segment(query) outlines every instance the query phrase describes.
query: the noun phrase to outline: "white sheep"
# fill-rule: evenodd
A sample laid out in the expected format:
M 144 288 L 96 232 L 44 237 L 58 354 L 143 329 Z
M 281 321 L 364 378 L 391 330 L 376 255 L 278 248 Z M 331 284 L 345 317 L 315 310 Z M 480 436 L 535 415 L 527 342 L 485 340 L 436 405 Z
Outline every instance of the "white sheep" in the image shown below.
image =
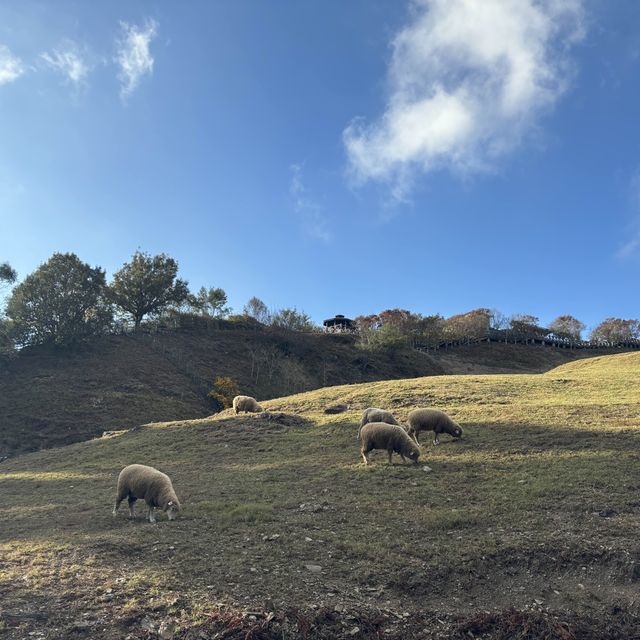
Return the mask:
M 369 423 L 378 422 L 395 425 L 399 425 L 399 424 L 391 412 L 378 408 L 370 407 L 365 409 L 363 413 L 358 431 L 357 439 L 360 439 L 360 433 L 364 425 Z
M 456 439 L 461 438 L 463 434 L 463 429 L 458 423 L 454 421 L 444 412 L 436 409 L 424 408 L 419 408 L 410 412 L 407 419 L 409 427 L 408 432 L 411 437 L 418 443 L 418 434 L 422 431 L 434 431 L 435 436 L 433 442 L 434 446 L 439 444 L 439 435 L 446 432 Z
M 154 511 L 156 507 L 166 512 L 169 520 L 174 520 L 181 507 L 169 477 L 153 467 L 137 464 L 132 464 L 125 467 L 119 474 L 117 486 L 117 496 L 113 510 L 114 518 L 117 514 L 117 510 L 124 498 L 128 498 L 130 518 L 135 518 L 135 503 L 137 499 L 144 499 L 148 508 L 148 520 L 152 523 L 156 522 Z
M 397 452 L 405 463 L 405 456 L 412 460 L 416 465 L 420 456 L 420 449 L 401 426 L 378 422 L 372 422 L 363 426 L 361 430 L 361 454 L 364 460 L 365 464 L 369 464 L 368 453 L 374 449 L 382 449 L 387 451 L 389 464 L 391 464 L 392 456 L 393 452 Z
M 236 415 L 241 412 L 254 413 L 258 413 L 263 412 L 263 408 L 258 404 L 255 398 L 248 396 L 239 395 L 233 398 L 233 408 Z

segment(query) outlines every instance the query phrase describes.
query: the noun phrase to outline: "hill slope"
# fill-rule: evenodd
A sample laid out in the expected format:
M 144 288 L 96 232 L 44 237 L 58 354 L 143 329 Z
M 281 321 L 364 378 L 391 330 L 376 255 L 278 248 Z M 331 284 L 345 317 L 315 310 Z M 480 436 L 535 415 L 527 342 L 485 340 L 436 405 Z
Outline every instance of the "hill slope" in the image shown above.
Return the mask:
M 323 389 L 266 402 L 270 414 L 232 417 L 229 411 L 209 419 L 153 424 L 122 435 L 23 456 L 0 464 L 0 558 L 0 623 L 10 639 L 27 637 L 47 617 L 50 638 L 149 638 L 161 623 L 177 623 L 176 639 L 317 637 L 326 638 L 394 638 L 636 638 L 640 622 L 637 594 L 640 578 L 639 501 L 640 424 L 640 353 L 570 363 L 543 375 L 448 376 L 352 385 Z M 444 408 L 466 428 L 463 440 L 424 445 L 421 466 L 387 465 L 381 451 L 367 468 L 361 462 L 355 437 L 360 410 L 369 405 L 393 407 L 400 416 L 420 404 Z M 118 470 L 130 462 L 151 463 L 170 474 L 185 508 L 180 520 L 153 525 L 110 515 Z M 354 411 L 329 417 L 321 409 L 336 402 L 351 402 Z
M 413 351 L 373 354 L 356 348 L 350 337 L 254 331 L 189 331 L 183 330 L 154 335 L 113 336 L 96 341 L 77 351 L 54 351 L 44 348 L 27 349 L 4 371 L 0 371 L 0 413 L 3 422 L 0 434 L 0 456 L 66 444 L 97 436 L 104 431 L 128 428 L 148 421 L 202 417 L 210 414 L 213 409 L 206 395 L 216 376 L 230 376 L 237 380 L 243 392 L 264 399 L 330 385 L 448 373 L 531 372 L 543 371 L 574 358 L 592 354 L 586 351 L 572 351 L 512 345 L 483 344 L 427 355 Z

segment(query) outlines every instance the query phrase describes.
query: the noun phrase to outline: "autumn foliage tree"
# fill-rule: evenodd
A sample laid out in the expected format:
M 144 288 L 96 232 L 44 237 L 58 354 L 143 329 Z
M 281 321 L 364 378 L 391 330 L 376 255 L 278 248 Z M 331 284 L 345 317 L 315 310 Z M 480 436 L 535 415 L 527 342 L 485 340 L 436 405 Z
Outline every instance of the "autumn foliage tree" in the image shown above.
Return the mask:
M 184 302 L 188 298 L 189 294 L 187 283 L 177 277 L 178 265 L 174 259 L 164 254 L 154 256 L 138 251 L 133 255 L 132 260 L 115 273 L 109 289 L 110 300 L 124 312 L 131 314 L 136 330 L 140 325 L 144 316 L 157 314 L 170 306 Z
M 233 398 L 240 394 L 239 386 L 233 378 L 229 377 L 223 377 L 219 376 L 215 378 L 212 389 L 208 392 L 208 396 L 213 402 L 217 406 L 221 409 L 229 408 L 232 406 Z
M 557 336 L 561 338 L 576 341 L 580 341 L 582 332 L 585 329 L 586 325 L 571 315 L 562 315 L 553 320 L 549 325 L 549 330 Z
M 483 308 L 478 308 L 465 313 L 452 316 L 444 320 L 442 324 L 444 337 L 451 340 L 475 340 L 483 338 L 488 335 L 492 313 L 489 309 Z
M 591 341 L 603 344 L 612 345 L 616 345 L 634 340 L 640 339 L 640 321 L 633 319 L 623 319 L 610 317 L 606 319 L 593 329 L 590 336 Z

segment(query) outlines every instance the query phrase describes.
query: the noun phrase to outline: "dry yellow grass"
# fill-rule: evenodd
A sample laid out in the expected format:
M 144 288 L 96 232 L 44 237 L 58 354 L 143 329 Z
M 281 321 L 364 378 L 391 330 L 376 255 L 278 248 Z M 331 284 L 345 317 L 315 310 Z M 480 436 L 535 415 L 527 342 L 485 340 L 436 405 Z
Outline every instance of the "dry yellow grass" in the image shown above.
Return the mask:
M 232 416 L 228 412 L 209 419 L 151 424 L 141 430 L 14 459 L 0 465 L 0 626 L 10 638 L 22 638 L 42 626 L 43 616 L 50 616 L 48 638 L 95 638 L 150 637 L 147 627 L 170 619 L 177 622 L 179 638 L 213 637 L 212 620 L 221 625 L 220 611 L 260 610 L 267 599 L 279 610 L 326 608 L 364 617 L 363 611 L 384 611 L 389 620 L 377 627 L 346 620 L 345 637 L 375 637 L 381 627 L 394 637 L 456 637 L 463 619 L 512 607 L 563 616 L 574 626 L 581 615 L 614 628 L 622 619 L 619 638 L 635 637 L 628 632 L 638 621 L 638 587 L 640 579 L 640 353 L 576 361 L 540 375 L 444 376 L 326 388 L 265 403 L 272 415 Z M 360 411 L 370 405 L 390 408 L 402 420 L 417 405 L 444 409 L 464 426 L 465 438 L 456 442 L 443 435 L 439 448 L 424 442 L 422 466 L 387 465 L 383 453 L 374 453 L 372 466 L 361 465 L 356 434 Z M 131 461 L 151 464 L 170 474 L 186 509 L 179 520 L 153 525 L 110 516 L 118 471 Z M 323 408 L 336 403 L 351 404 L 349 413 L 325 416 Z M 424 632 L 425 617 L 442 622 Z M 566 638 L 598 636 L 587 629 Z

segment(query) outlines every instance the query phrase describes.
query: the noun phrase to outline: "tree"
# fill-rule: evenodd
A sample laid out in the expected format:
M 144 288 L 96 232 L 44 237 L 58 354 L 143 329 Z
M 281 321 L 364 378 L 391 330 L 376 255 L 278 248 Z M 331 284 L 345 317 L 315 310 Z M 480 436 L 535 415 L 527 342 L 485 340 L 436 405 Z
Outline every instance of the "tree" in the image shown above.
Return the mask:
M 13 333 L 18 344 L 26 345 L 43 343 L 70 344 L 106 331 L 112 320 L 111 310 L 106 298 L 105 271 L 97 267 L 92 268 L 72 253 L 56 253 L 14 289 L 7 304 L 7 315 L 11 322 Z
M 514 314 L 510 320 L 511 329 L 515 332 L 521 334 L 532 334 L 538 336 L 543 336 L 547 334 L 549 330 L 539 326 L 539 318 L 535 316 L 526 314 Z
M 227 305 L 227 294 L 222 288 L 209 288 L 201 287 L 198 292 L 193 298 L 191 305 L 202 314 L 215 317 L 223 317 L 229 314 L 231 310 Z
M 586 325 L 571 315 L 564 315 L 558 317 L 551 322 L 549 326 L 549 330 L 559 337 L 575 341 L 581 341 L 581 332 L 585 329 Z
M 314 331 L 316 327 L 309 316 L 305 313 L 294 308 L 285 308 L 277 311 L 273 314 L 271 324 L 275 326 L 292 331 Z
M 475 340 L 487 337 L 490 324 L 491 313 L 489 309 L 479 308 L 465 313 L 452 316 L 443 321 L 442 325 L 443 329 L 443 335 L 450 340 Z
M 615 345 L 627 342 L 633 340 L 640 339 L 640 321 L 632 319 L 608 318 L 592 330 L 590 337 L 591 341 L 611 345 Z
M 0 283 L 5 283 L 10 284 L 16 281 L 17 275 L 16 271 L 10 266 L 8 262 L 3 262 L 5 263 L 0 263 Z
M 267 307 L 263 301 L 256 297 L 252 297 L 243 308 L 244 315 L 251 317 L 262 324 L 269 324 L 272 319 Z
M 133 255 L 131 262 L 125 263 L 121 269 L 114 274 L 112 283 L 109 288 L 110 299 L 123 311 L 130 314 L 133 318 L 136 330 L 140 326 L 142 319 L 147 315 L 154 315 L 173 305 L 178 305 L 188 299 L 189 294 L 187 282 L 177 278 L 178 264 L 174 259 L 164 254 L 160 254 L 153 257 L 146 253 L 138 251 Z
M 0 311 L 0 357 L 8 355 L 13 352 L 13 346 L 11 338 L 11 327 L 10 323 L 4 316 L 4 307 Z M 5 286 L 16 281 L 17 274 L 13 268 L 6 262 L 0 264 L 0 293 Z

